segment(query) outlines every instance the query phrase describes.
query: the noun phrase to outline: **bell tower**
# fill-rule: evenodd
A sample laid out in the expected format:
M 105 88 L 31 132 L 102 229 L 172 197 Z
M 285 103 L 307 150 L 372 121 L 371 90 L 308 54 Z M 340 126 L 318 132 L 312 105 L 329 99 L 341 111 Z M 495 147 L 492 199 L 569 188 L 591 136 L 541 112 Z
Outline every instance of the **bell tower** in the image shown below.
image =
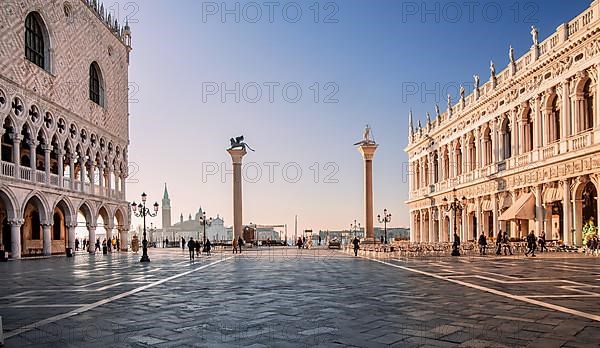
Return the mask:
M 171 209 L 170 200 L 168 192 L 166 183 L 165 182 L 164 195 L 163 193 L 162 206 L 162 226 L 163 230 L 167 230 L 166 229 L 171 227 Z

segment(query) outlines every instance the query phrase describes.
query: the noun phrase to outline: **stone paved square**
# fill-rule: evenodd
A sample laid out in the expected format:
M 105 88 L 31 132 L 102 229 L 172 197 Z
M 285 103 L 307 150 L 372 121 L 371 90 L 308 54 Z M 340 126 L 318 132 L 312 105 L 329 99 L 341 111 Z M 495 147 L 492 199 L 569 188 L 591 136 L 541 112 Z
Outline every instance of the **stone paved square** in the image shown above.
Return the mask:
M 136 254 L 116 253 L 109 256 L 79 254 L 74 259 L 60 257 L 0 264 L 3 287 L 0 293 L 0 307 L 7 347 L 329 347 L 597 347 L 600 341 L 599 258 L 543 256 L 533 260 L 522 257 L 442 257 L 369 259 L 323 249 L 303 250 L 276 247 L 244 252 L 241 256 L 222 252 L 190 262 L 180 249 L 150 249 L 152 263 L 140 264 Z M 61 279 L 46 277 L 51 268 Z

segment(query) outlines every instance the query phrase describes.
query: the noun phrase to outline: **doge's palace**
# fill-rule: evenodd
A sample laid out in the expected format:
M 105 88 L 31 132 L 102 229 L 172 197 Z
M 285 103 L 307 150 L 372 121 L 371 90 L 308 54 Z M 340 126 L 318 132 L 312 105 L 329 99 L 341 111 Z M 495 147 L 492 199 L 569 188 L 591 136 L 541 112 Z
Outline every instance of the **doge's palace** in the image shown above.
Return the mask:
M 428 117 L 415 128 L 410 114 L 409 144 L 406 149 L 410 162 L 411 177 L 408 204 L 410 208 L 411 240 L 417 242 L 443 242 L 452 240 L 454 226 L 462 240 L 475 240 L 481 232 L 491 237 L 504 230 L 513 238 L 522 238 L 532 229 L 536 235 L 545 234 L 547 240 L 561 241 L 568 245 L 582 245 L 582 230 L 586 224 L 598 225 L 599 202 L 597 193 L 600 183 L 600 112 L 598 79 L 600 71 L 600 1 L 595 0 L 588 9 L 572 20 L 560 25 L 552 35 L 543 41 L 539 41 L 537 28 L 531 27 L 532 46 L 523 57 L 515 59 L 512 47 L 508 50 L 505 69 L 497 72 L 495 63 L 491 62 L 489 79 L 481 84 L 479 76 L 474 76 L 474 92 L 466 96 L 463 87 L 457 102 L 450 96 L 443 114 L 437 106 L 435 118 Z M 459 201 L 461 209 L 451 210 L 451 201 Z
M 0 219 L 2 225 L 0 244 L 15 259 L 23 256 L 64 254 L 68 248 L 74 248 L 78 215 L 83 216 L 90 240 L 95 240 L 96 228 L 105 228 L 109 237 L 118 231 L 123 242 L 129 227 L 129 211 L 125 196 L 125 181 L 127 177 L 128 119 L 128 69 L 131 46 L 131 33 L 128 25 L 121 26 L 99 2 L 86 0 L 49 1 L 43 0 L 3 0 L 0 9 L 0 119 L 3 125 L 1 132 Z

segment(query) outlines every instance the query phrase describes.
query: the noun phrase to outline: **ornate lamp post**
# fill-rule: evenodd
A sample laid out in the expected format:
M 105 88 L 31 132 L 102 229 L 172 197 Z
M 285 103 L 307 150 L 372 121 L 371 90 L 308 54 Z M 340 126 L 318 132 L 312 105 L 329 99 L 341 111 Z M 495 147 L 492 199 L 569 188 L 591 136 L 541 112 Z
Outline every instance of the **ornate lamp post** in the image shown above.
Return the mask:
M 459 246 L 460 244 L 460 239 L 457 233 L 457 211 L 462 211 L 466 205 L 466 199 L 464 195 L 460 201 L 456 196 L 456 187 L 453 190 L 453 198 L 452 202 L 450 202 L 448 206 L 447 211 L 453 211 L 454 217 L 454 223 L 453 230 L 454 234 L 453 249 L 451 255 L 454 256 L 460 256 Z M 445 196 L 443 200 L 444 204 L 448 204 L 448 200 Z
M 207 244 L 206 243 L 206 226 L 208 223 L 209 227 L 212 223 L 212 217 L 211 217 L 207 220 L 205 211 L 202 215 L 203 232 L 203 245 Z
M 384 216 L 382 220 L 381 214 L 377 216 L 378 218 L 379 223 L 383 223 L 384 225 L 384 236 L 385 234 L 384 244 L 388 245 L 387 232 L 387 223 L 391 222 L 391 213 L 387 214 L 387 209 L 384 209 Z
M 154 213 L 151 212 L 149 208 L 146 208 L 146 204 L 147 196 L 144 192 L 141 196 L 143 202 L 137 205 L 134 201 L 131 206 L 133 213 L 135 216 L 143 218 L 143 239 L 142 243 L 143 249 L 143 254 L 141 258 L 140 262 L 149 262 L 150 260 L 147 253 L 147 244 L 148 246 L 146 227 L 146 216 L 154 217 L 157 216 L 159 206 L 156 201 L 153 206 L 154 208 Z

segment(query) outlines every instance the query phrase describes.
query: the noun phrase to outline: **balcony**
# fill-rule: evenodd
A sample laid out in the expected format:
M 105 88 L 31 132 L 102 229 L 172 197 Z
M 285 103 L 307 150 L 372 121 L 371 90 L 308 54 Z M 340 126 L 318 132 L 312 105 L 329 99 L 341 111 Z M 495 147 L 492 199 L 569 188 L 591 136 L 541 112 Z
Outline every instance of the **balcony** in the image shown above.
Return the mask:
M 552 144 L 551 144 L 542 149 L 542 159 L 546 160 L 554 157 L 558 155 L 559 153 L 559 143 L 557 142 Z
M 0 161 L 0 166 L 1 170 L 0 175 L 1 178 L 8 178 L 16 179 L 49 187 L 60 188 L 67 191 L 81 193 L 81 189 L 82 185 L 81 181 L 65 177 L 62 178 L 62 184 L 59 176 L 51 173 L 48 180 L 46 171 L 35 170 L 35 174 L 30 167 L 19 167 L 19 177 L 15 178 L 15 164 L 10 162 Z M 124 194 L 118 190 L 113 188 L 109 189 L 105 187 L 101 188 L 96 185 L 92 185 L 89 183 L 85 183 L 85 189 L 84 193 L 92 194 L 103 197 L 110 197 L 118 199 L 124 199 Z M 71 185 L 72 181 L 74 185 L 73 190 L 71 190 Z
M 592 145 L 592 137 L 590 132 L 585 133 L 574 136 L 569 139 L 569 150 L 571 151 L 575 151 L 583 149 L 588 146 Z

